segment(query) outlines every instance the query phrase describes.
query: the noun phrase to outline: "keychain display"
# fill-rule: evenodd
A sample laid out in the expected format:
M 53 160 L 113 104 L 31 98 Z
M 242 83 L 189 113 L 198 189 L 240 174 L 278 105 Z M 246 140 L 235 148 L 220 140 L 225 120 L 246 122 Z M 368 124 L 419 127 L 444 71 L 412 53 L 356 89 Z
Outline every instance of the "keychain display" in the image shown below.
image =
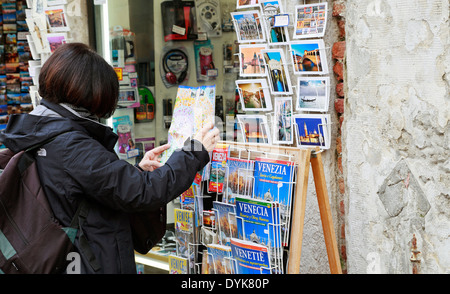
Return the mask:
M 118 136 L 117 150 L 116 151 L 119 156 L 119 158 L 124 159 L 128 159 L 139 155 L 139 151 L 135 145 L 134 138 L 133 123 L 128 115 L 125 115 L 117 117 L 113 117 L 113 127 Z
M 213 46 L 209 40 L 205 41 L 195 41 L 194 44 L 195 59 L 196 65 L 197 81 L 200 82 L 215 80 L 218 74 L 218 69 L 215 67 L 213 57 Z

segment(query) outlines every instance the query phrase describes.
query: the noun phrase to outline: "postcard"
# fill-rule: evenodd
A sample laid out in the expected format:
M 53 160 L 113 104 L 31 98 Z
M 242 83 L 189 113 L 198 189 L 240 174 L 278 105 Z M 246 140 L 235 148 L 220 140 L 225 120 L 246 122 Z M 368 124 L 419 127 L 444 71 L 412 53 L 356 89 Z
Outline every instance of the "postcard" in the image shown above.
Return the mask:
M 263 57 L 261 51 L 262 50 L 268 49 L 267 44 L 257 44 L 253 45 L 239 45 L 240 67 L 240 77 L 265 77 L 266 74 Z
M 267 37 L 269 44 L 278 45 L 282 45 L 287 44 L 290 40 L 287 28 L 287 26 L 275 26 L 275 22 L 276 16 L 280 15 L 280 13 L 284 12 L 282 5 L 281 0 L 264 0 L 259 2 L 262 10 L 263 18 L 265 24 L 264 26 L 266 30 Z
M 249 10 L 251 11 L 232 12 L 230 13 L 235 25 L 235 29 L 237 36 L 238 43 L 266 42 L 265 32 L 262 28 L 261 16 L 259 10 Z
M 18 33 L 21 32 L 26 33 L 24 32 L 28 32 L 28 27 L 25 20 L 19 20 L 15 22 L 17 23 L 17 29 Z M 18 35 L 17 38 L 18 39 L 20 39 Z
M 27 34 L 29 35 L 26 35 L 27 40 L 29 45 L 30 51 L 33 59 L 39 59 L 39 55 L 38 54 L 33 40 L 31 34 Z
M 271 144 L 270 128 L 267 121 L 267 117 L 264 115 L 236 115 L 237 119 L 240 126 L 241 131 L 243 140 L 245 143 L 264 144 Z
M 2 9 L 2 13 L 3 15 L 14 14 L 15 16 L 16 12 L 16 4 L 15 2 L 13 3 L 3 3 L 1 9 Z
M 322 111 L 326 112 L 329 106 L 330 88 L 330 77 L 299 77 L 297 84 L 297 92 L 296 111 Z
M 249 196 L 253 195 L 253 175 L 254 161 L 249 159 L 232 158 L 231 156 L 227 161 L 226 186 L 224 196 L 222 201 L 226 203 L 235 204 L 235 196 Z
M 273 135 L 273 144 L 293 144 L 294 133 L 294 129 L 292 121 L 292 113 L 293 109 L 291 97 L 276 97 L 274 103 L 274 108 Z
M 266 79 L 249 79 L 245 80 L 235 80 L 236 85 L 240 98 L 241 105 L 243 110 L 248 111 L 268 111 L 272 110 L 272 106 L 270 94 Z
M 49 6 L 62 5 L 67 4 L 67 0 L 47 0 L 47 5 Z
M 13 53 L 5 53 L 4 56 L 4 61 L 6 64 L 11 63 L 18 63 L 19 61 L 19 56 L 17 52 Z
M 209 268 L 208 273 L 211 274 L 235 274 L 235 267 L 232 260 L 231 255 L 231 247 L 217 244 L 209 244 L 205 247 L 207 247 L 207 251 Z
M 14 11 L 14 13 L 3 14 L 3 23 L 5 24 L 16 23 L 16 11 Z
M 51 52 L 53 53 L 59 46 L 66 43 L 67 35 L 67 33 L 51 33 L 47 34 L 47 39 L 49 43 Z
M 44 10 L 47 6 L 47 0 L 32 0 L 31 6 L 27 4 L 27 6 L 31 8 L 34 15 L 35 14 L 43 14 L 44 12 Z
M 224 245 L 230 246 L 230 238 L 237 237 L 236 216 L 236 209 L 235 205 L 225 203 L 216 201 L 213 201 L 213 209 L 216 214 L 216 222 L 218 223 L 219 233 L 219 244 Z
M 308 40 L 293 42 L 290 43 L 290 52 L 292 60 L 294 74 L 328 74 L 328 67 L 325 48 L 323 39 L 318 39 L 316 40 Z
M 70 27 L 68 26 L 67 19 L 66 19 L 64 6 L 53 6 L 46 9 L 45 10 L 45 14 L 47 17 L 47 21 L 51 32 L 69 31 Z
M 259 5 L 259 0 L 237 0 L 237 3 L 236 8 L 239 9 L 254 7 L 258 7 Z
M 188 259 L 183 257 L 180 257 L 172 254 L 170 255 L 169 256 L 169 274 L 188 274 Z
M 27 18 L 26 21 L 32 38 L 34 45 L 35 50 L 36 48 L 36 53 L 40 54 L 45 53 L 50 53 L 50 49 L 48 41 L 46 37 L 47 33 L 47 25 L 44 18 L 37 16 L 38 17 L 31 18 Z
M 17 31 L 17 25 L 16 23 L 10 24 L 4 23 L 3 26 L 3 33 L 16 33 Z
M 308 148 L 313 147 L 318 147 L 322 149 L 330 149 L 330 133 L 328 129 L 328 124 L 330 121 L 329 115 L 317 114 L 318 115 L 310 114 L 295 114 L 294 117 L 295 124 L 297 125 L 297 145 L 300 147 L 306 147 Z
M 261 51 L 263 55 L 265 63 L 267 67 L 267 75 L 269 82 L 270 86 L 271 94 L 278 95 L 289 95 L 293 94 L 291 83 L 290 76 L 286 68 L 286 60 L 282 49 L 269 49 Z
M 312 4 L 303 5 L 299 5 L 295 6 L 295 25 L 293 37 L 294 39 L 323 37 L 326 29 L 327 20 L 328 2 Z

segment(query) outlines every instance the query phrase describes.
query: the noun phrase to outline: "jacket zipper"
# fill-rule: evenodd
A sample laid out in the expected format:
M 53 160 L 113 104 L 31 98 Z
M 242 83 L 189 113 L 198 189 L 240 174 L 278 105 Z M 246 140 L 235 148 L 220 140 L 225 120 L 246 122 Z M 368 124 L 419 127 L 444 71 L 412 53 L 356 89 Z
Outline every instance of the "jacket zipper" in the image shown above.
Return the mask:
M 25 245 L 29 245 L 29 243 L 26 239 L 25 237 L 20 230 L 17 225 L 14 221 L 10 215 L 7 211 L 2 201 L 0 199 L 0 204 L 2 205 L 4 212 L 8 219 L 11 224 L 17 233 L 24 243 Z

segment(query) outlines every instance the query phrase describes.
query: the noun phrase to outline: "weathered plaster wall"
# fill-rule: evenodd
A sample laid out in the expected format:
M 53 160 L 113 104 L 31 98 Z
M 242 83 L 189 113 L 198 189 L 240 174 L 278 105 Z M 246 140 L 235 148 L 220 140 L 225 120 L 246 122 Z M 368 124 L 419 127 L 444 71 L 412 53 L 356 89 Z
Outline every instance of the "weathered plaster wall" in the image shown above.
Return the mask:
M 414 263 L 418 273 L 450 273 L 450 161 L 449 157 L 450 81 L 449 0 L 346 0 L 346 80 L 345 118 L 343 124 L 343 162 L 346 187 L 346 230 L 348 273 L 412 273 Z M 411 261 L 411 251 L 414 235 L 416 240 L 419 264 Z
M 66 6 L 66 11 L 68 23 L 70 27 L 70 34 L 71 42 L 79 42 L 89 44 L 89 37 L 87 9 L 87 0 L 68 0 Z

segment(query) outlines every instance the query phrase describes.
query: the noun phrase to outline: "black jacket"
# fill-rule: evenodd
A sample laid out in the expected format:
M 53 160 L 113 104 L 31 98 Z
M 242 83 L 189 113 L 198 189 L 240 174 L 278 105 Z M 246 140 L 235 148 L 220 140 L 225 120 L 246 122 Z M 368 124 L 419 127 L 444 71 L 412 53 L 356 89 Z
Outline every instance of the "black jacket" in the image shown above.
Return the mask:
M 165 165 L 152 172 L 142 172 L 136 167 L 118 158 L 113 149 L 118 136 L 108 127 L 90 120 L 76 116 L 62 106 L 43 101 L 43 105 L 59 113 L 62 117 L 41 116 L 24 114 L 11 116 L 7 127 L 0 135 L 0 141 L 14 152 L 26 149 L 55 135 L 60 134 L 37 153 L 36 160 L 41 182 L 55 216 L 64 226 L 68 226 L 81 200 L 86 199 L 90 205 L 90 211 L 82 229 L 97 260 L 102 268 L 95 272 L 84 257 L 81 253 L 81 273 L 136 273 L 131 233 L 127 213 L 154 209 L 168 203 L 190 187 L 197 171 L 201 170 L 209 161 L 209 154 L 197 140 L 187 141 L 187 146 L 174 152 Z M 76 239 L 75 246 L 79 251 L 79 245 Z

